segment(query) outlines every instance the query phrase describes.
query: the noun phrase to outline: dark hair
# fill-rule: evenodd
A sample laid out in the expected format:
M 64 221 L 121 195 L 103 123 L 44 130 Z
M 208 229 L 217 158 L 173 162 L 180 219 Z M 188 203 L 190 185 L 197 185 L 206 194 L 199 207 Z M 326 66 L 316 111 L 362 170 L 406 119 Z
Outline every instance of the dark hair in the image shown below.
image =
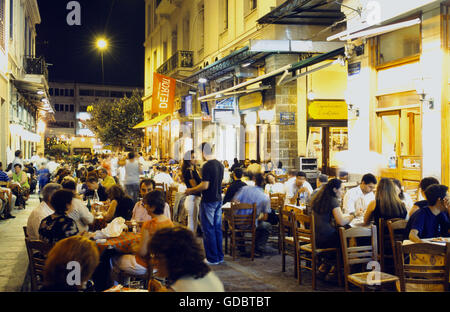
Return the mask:
M 233 172 L 234 176 L 239 179 L 241 179 L 243 175 L 243 171 L 242 168 L 238 167 L 234 169 Z
M 255 160 L 251 160 L 250 163 L 252 164 L 256 164 L 258 162 Z
M 405 197 L 401 183 L 398 179 L 394 178 L 392 178 L 392 181 L 400 190 L 399 198 L 404 201 Z
M 407 212 L 404 204 L 397 195 L 395 189 L 395 185 L 391 178 L 382 178 L 379 183 L 377 187 L 376 196 L 376 204 L 378 207 L 380 215 L 381 216 L 386 219 L 396 218 L 407 214 Z
M 163 166 L 159 169 L 163 172 L 167 172 L 167 167 L 165 166 Z
M 75 190 L 76 190 L 76 184 L 74 180 L 72 179 L 66 179 L 62 181 L 62 184 L 61 184 L 64 189 Z
M 16 150 L 15 155 L 17 157 L 19 157 L 22 152 L 21 150 Z
M 431 185 L 436 184 L 440 184 L 438 180 L 436 178 L 432 177 L 426 177 L 421 180 L 419 185 L 420 189 L 424 191 Z
M 372 184 L 377 184 L 377 180 L 375 176 L 373 174 L 369 173 L 367 174 L 365 174 L 362 178 L 361 182 L 363 182 L 367 185 L 368 184 L 374 183 Z
M 119 200 L 126 197 L 126 194 L 122 187 L 118 185 L 111 185 L 107 190 L 107 194 L 109 199 L 114 200 Z
M 129 152 L 128 157 L 128 159 L 132 159 L 136 157 L 135 156 L 134 152 Z
M 254 174 L 255 180 L 255 186 L 256 186 L 264 188 L 265 183 L 263 182 L 265 181 L 264 177 L 262 173 L 256 173 Z
M 156 186 L 156 182 L 152 179 L 145 179 L 141 180 L 140 185 L 141 188 L 142 184 L 148 185 L 147 186 L 151 184 L 153 187 L 154 190 Z
M 348 172 L 344 171 L 340 171 L 339 174 L 339 178 L 342 178 L 348 176 Z
M 324 174 L 320 174 L 318 178 L 318 180 L 322 183 L 327 183 L 328 181 L 328 176 Z
M 334 204 L 336 199 L 336 193 L 332 190 L 341 188 L 342 182 L 340 179 L 334 178 L 326 183 L 316 195 L 312 198 L 311 203 L 312 210 L 319 214 L 323 214 L 328 212 L 335 208 Z
M 238 159 L 236 158 L 234 158 L 234 164 L 238 165 L 239 163 Z
M 86 182 L 92 183 L 96 183 L 98 182 L 98 178 L 95 176 L 88 176 L 86 180 Z
M 95 170 L 94 166 L 88 166 L 87 169 L 88 172 L 91 172 Z
M 306 179 L 307 176 L 305 172 L 301 171 L 300 171 L 295 175 L 298 177 L 305 177 Z
M 428 187 L 425 191 L 426 198 L 429 205 L 430 206 L 434 206 L 437 202 L 438 199 L 444 199 L 446 196 L 448 189 L 448 187 L 444 185 L 437 184 L 433 184 Z
M 277 168 L 282 169 L 283 164 L 281 163 L 283 162 L 279 161 L 278 164 Z
M 267 184 L 269 184 L 269 178 L 268 180 L 269 176 L 273 176 L 275 179 L 276 182 L 276 178 L 274 174 L 270 173 L 268 173 L 265 178 L 266 185 Z
M 164 228 L 156 232 L 153 236 L 148 246 L 149 253 L 163 258 L 165 261 L 168 273 L 168 285 L 172 284 L 182 277 L 187 276 L 192 277 L 195 279 L 202 278 L 210 272 L 210 269 L 204 261 L 204 255 L 203 250 L 191 231 L 181 226 L 170 228 Z
M 148 193 L 144 196 L 143 200 L 144 204 L 148 204 L 147 205 L 155 208 L 153 213 L 157 215 L 161 215 L 164 213 L 165 203 L 164 197 L 162 192 L 158 190 L 154 190 L 154 191 Z
M 50 203 L 53 208 L 57 214 L 59 214 L 63 215 L 66 213 L 67 209 L 67 204 L 71 204 L 73 197 L 74 199 L 74 194 L 71 190 L 60 189 L 53 193 L 52 197 L 51 195 Z
M 16 163 L 15 165 L 14 163 L 14 168 L 18 167 L 22 168 L 22 165 L 18 163 Z

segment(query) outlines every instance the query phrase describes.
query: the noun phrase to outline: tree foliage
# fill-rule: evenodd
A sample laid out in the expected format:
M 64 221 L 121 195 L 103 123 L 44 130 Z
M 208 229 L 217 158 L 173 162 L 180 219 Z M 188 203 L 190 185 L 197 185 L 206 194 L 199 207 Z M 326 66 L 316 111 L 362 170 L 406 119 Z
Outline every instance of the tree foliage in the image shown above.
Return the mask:
M 135 90 L 130 98 L 126 97 L 112 101 L 102 100 L 91 106 L 92 108 L 90 109 L 91 117 L 86 123 L 93 133 L 102 141 L 104 145 L 109 145 L 114 149 L 124 150 L 131 147 L 132 148 L 138 146 L 143 136 L 142 129 L 132 129 L 135 125 L 143 121 L 143 104 L 140 93 Z

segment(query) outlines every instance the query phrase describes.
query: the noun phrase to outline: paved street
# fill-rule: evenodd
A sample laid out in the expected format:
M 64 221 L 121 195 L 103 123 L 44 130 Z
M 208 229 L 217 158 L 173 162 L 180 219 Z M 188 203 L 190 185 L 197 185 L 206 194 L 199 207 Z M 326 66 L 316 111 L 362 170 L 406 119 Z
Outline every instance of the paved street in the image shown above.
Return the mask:
M 267 256 L 263 258 L 255 258 L 253 262 L 248 258 L 237 258 L 234 262 L 229 255 L 225 256 L 226 263 L 221 265 L 212 267 L 223 282 L 226 291 L 261 292 L 267 291 L 284 292 L 311 291 L 310 275 L 309 272 L 305 272 L 305 279 L 302 285 L 298 285 L 294 275 L 293 259 L 290 257 L 286 257 L 286 272 L 281 272 L 281 255 Z M 25 226 L 29 215 L 34 207 L 39 204 L 38 195 L 32 195 L 25 210 L 15 210 L 13 213 L 17 218 L 0 221 L 0 237 L 2 238 L 0 242 L 0 292 L 20 291 L 29 288 L 24 284 L 28 263 L 28 259 L 24 241 L 23 226 Z M 330 284 L 324 284 L 319 282 L 319 290 L 325 290 L 338 291 L 342 290 Z

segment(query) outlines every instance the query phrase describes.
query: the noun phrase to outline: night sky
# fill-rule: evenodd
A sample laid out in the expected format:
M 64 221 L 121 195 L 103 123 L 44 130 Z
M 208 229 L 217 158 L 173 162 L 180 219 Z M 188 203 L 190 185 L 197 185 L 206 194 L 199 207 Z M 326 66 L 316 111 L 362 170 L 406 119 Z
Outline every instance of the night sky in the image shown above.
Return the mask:
M 41 24 L 37 26 L 36 53 L 37 57 L 43 55 L 48 63 L 53 64 L 49 69 L 49 81 L 71 81 L 102 84 L 101 55 L 95 46 L 95 39 L 102 34 L 109 42 L 108 50 L 104 52 L 105 84 L 144 87 L 144 49 L 143 44 L 145 40 L 145 0 L 78 0 L 81 6 L 81 26 L 69 26 L 66 19 L 70 11 L 65 8 L 71 0 L 38 0 L 41 19 Z

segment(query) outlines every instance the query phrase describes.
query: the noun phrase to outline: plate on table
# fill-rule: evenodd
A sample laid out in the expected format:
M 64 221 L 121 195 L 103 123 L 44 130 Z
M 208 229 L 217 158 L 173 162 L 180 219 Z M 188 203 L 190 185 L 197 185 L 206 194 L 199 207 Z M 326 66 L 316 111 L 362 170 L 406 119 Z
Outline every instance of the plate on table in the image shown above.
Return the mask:
M 425 239 L 423 240 L 428 241 L 432 243 L 445 245 L 448 242 L 450 242 L 450 238 L 444 237 L 439 237 L 435 238 Z

